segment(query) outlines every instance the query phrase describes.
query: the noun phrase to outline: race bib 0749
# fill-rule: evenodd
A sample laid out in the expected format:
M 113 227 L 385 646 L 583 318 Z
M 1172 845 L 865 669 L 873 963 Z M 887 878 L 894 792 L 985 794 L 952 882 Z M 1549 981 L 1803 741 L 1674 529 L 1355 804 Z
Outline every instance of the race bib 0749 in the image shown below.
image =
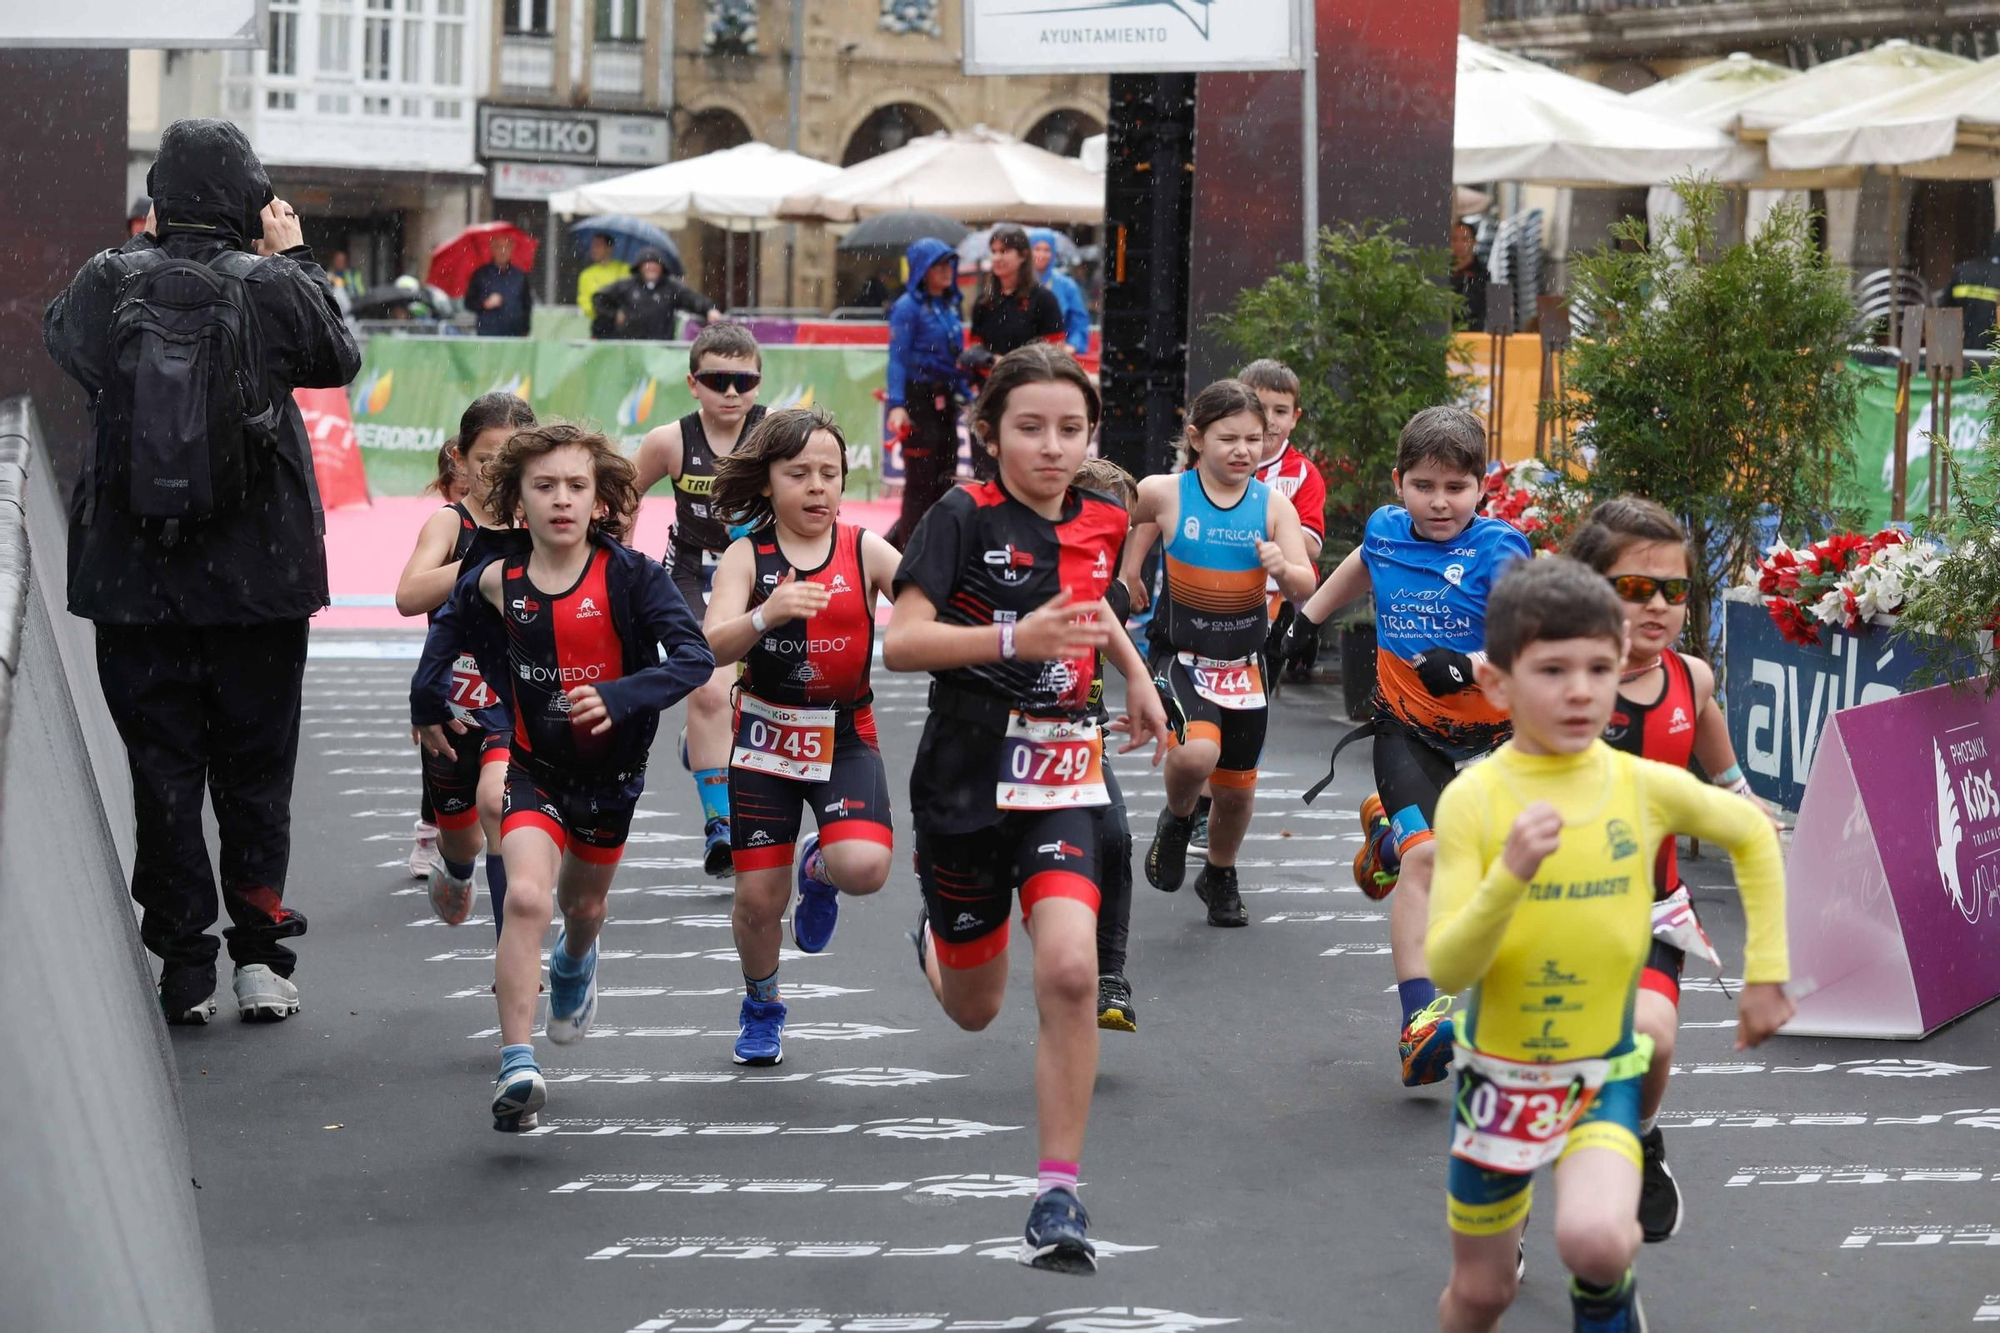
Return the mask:
M 1033 718 L 1017 710 L 1011 714 L 1001 750 L 1001 767 L 996 792 L 997 807 L 1008 810 L 1038 810 L 1109 805 L 1109 798 L 1102 767 L 1102 736 L 1095 718 L 1059 719 Z
M 746 693 L 740 696 L 736 743 L 731 760 L 732 766 L 805 782 L 826 782 L 830 777 L 834 745 L 835 711 L 834 707 L 789 707 L 772 704 Z

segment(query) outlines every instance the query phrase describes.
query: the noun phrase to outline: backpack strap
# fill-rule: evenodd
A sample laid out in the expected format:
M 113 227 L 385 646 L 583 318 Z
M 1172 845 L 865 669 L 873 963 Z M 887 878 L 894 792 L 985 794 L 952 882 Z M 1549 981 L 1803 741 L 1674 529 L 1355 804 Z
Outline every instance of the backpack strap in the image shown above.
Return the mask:
M 245 299 L 248 304 L 247 278 L 265 258 L 232 248 L 226 248 L 208 261 L 208 267 L 246 283 Z M 263 410 L 245 418 L 244 427 L 252 434 L 267 439 L 276 439 L 281 411 L 280 401 L 270 394 L 268 384 L 260 372 L 259 378 L 265 401 Z M 248 306 L 247 312 L 253 320 L 258 316 L 254 306 Z

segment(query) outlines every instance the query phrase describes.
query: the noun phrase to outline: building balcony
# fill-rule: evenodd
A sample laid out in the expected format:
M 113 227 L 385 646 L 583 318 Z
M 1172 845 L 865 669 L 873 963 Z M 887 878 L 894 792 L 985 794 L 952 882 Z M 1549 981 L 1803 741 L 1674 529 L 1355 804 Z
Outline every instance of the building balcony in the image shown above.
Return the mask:
M 1482 41 L 1559 60 L 1710 54 L 1795 41 L 1805 33 L 1816 39 L 1877 40 L 1893 36 L 1918 37 L 1928 33 L 1951 32 L 1991 22 L 1991 0 L 1486 0 Z
M 502 39 L 498 85 L 501 96 L 551 97 L 555 89 L 555 51 L 553 37 L 510 33 Z
M 594 102 L 640 105 L 644 104 L 644 49 L 642 43 L 608 42 L 600 39 L 591 49 L 591 94 Z

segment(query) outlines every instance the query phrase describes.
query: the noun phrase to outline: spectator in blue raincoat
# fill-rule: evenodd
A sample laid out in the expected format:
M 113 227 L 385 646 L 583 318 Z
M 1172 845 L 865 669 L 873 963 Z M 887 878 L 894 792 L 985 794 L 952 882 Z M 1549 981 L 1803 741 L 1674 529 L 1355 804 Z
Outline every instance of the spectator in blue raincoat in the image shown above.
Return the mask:
M 941 240 L 926 238 L 914 242 L 906 251 L 907 287 L 889 311 L 890 337 L 886 385 L 887 426 L 891 437 L 901 436 L 904 477 L 901 513 L 887 538 L 900 549 L 930 506 L 950 490 L 955 480 L 958 452 L 960 408 L 968 390 L 958 364 L 964 341 L 956 249 Z
M 1049 288 L 1056 297 L 1062 310 L 1065 341 L 1073 353 L 1080 355 L 1088 350 L 1091 323 L 1090 314 L 1079 283 L 1055 266 L 1057 243 L 1055 232 L 1046 228 L 1034 228 L 1029 233 L 1038 281 Z

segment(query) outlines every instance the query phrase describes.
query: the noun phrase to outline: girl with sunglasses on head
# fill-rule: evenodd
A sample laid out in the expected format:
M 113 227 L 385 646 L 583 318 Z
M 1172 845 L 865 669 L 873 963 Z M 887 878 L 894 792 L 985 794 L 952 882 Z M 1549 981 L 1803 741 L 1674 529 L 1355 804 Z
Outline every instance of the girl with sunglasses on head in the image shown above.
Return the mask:
M 1714 691 L 1714 672 L 1706 662 L 1674 649 L 1685 627 L 1691 585 L 1686 530 L 1670 511 L 1650 500 L 1623 495 L 1598 505 L 1571 540 L 1568 553 L 1608 578 L 1624 609 L 1628 635 L 1618 699 L 1604 739 L 1612 748 L 1682 769 L 1696 759 L 1715 784 L 1755 802 L 1738 763 Z M 1642 1082 L 1640 1113 L 1644 1158 L 1639 1217 L 1646 1242 L 1662 1242 L 1678 1232 L 1683 1208 L 1679 1189 L 1666 1165 L 1662 1133 L 1655 1122 L 1668 1084 L 1677 1033 L 1680 978 L 1687 945 L 1709 950 L 1679 876 L 1674 839 L 1669 836 L 1658 849 L 1655 864 L 1654 944 L 1641 976 L 1634 1006 L 1634 1030 L 1652 1037 L 1655 1054 Z
M 646 434 L 634 462 L 641 496 L 665 478 L 671 481 L 676 508 L 667 559 L 675 585 L 697 621 L 703 616 L 714 574 L 726 548 L 747 529 L 726 524 L 714 513 L 712 497 L 719 459 L 728 457 L 766 412 L 756 400 L 761 379 L 761 351 L 753 335 L 739 323 L 711 323 L 698 335 L 689 352 L 689 386 L 698 410 Z M 728 770 L 731 740 L 729 689 L 736 669 L 719 666 L 710 681 L 689 695 L 680 759 L 694 779 L 704 821 L 704 873 L 715 879 L 732 875 Z

